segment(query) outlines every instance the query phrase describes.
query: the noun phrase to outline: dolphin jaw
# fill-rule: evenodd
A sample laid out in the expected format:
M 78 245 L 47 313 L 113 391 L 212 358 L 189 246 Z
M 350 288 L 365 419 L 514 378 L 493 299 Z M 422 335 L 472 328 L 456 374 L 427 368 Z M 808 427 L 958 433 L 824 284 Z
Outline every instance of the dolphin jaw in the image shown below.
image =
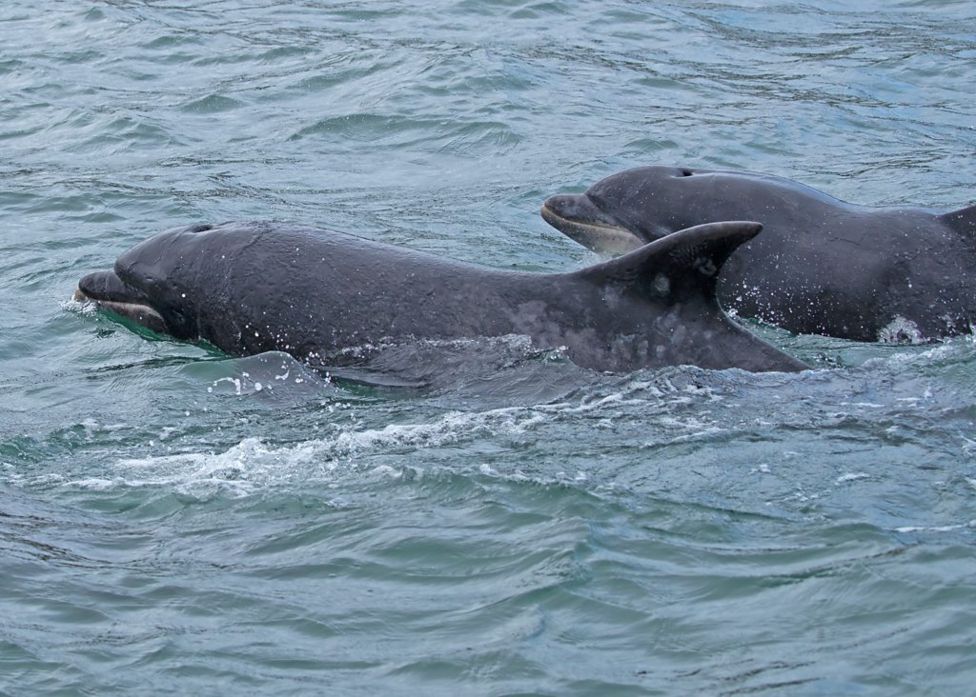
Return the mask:
M 635 234 L 622 226 L 568 217 L 556 211 L 550 199 L 544 203 L 540 212 L 543 219 L 550 225 L 568 237 L 597 253 L 608 254 L 622 254 L 643 246 L 644 242 Z
M 100 292 L 82 287 L 86 279 L 96 276 L 92 274 L 81 281 L 73 294 L 73 299 L 80 303 L 92 303 L 96 308 L 109 311 L 134 322 L 141 326 L 158 333 L 170 333 L 166 322 L 160 312 L 146 303 L 131 297 L 125 297 L 124 284 L 107 284 L 112 286 L 111 292 L 104 290 Z

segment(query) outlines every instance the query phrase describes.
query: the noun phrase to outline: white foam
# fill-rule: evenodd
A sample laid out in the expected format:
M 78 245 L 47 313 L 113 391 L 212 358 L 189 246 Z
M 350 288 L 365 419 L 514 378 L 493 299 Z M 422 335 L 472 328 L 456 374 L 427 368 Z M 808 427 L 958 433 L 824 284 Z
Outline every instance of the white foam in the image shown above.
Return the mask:
M 91 315 L 96 313 L 98 308 L 94 302 L 90 301 L 80 301 L 73 298 L 58 301 L 58 305 L 60 309 L 67 311 L 85 315 Z
M 864 362 L 865 367 L 881 365 L 886 365 L 896 369 L 907 368 L 917 365 L 928 365 L 934 362 L 946 360 L 959 352 L 961 346 L 956 342 L 946 342 L 948 343 L 937 344 L 928 350 L 899 352 L 888 356 L 872 358 Z
M 834 480 L 837 485 L 848 482 L 861 480 L 870 478 L 870 474 L 863 472 L 855 472 L 851 473 L 848 473 L 841 475 Z
M 914 321 L 897 315 L 892 321 L 878 332 L 878 341 L 882 343 L 909 344 L 919 344 L 924 343 L 926 339 Z
M 223 452 L 192 452 L 123 459 L 114 464 L 121 474 L 112 486 L 172 485 L 181 493 L 197 496 L 209 496 L 217 492 L 234 495 L 245 495 L 266 486 L 297 481 L 331 481 L 349 472 L 387 477 L 401 476 L 401 470 L 389 464 L 375 461 L 375 457 L 385 457 L 396 450 L 435 448 L 462 442 L 480 434 L 493 435 L 518 435 L 551 418 L 544 414 L 525 408 L 506 408 L 479 413 L 450 412 L 429 423 L 413 424 L 392 424 L 376 429 L 343 431 L 330 438 L 314 439 L 292 445 L 273 445 L 256 438 L 246 438 Z M 85 487 L 96 486 L 91 482 L 86 482 Z
M 972 520 L 967 523 L 941 526 L 906 526 L 894 528 L 894 532 L 903 533 L 926 532 L 948 532 L 970 528 L 976 528 L 976 520 Z
M 119 479 L 93 478 L 78 480 L 72 482 L 73 486 L 83 489 L 98 491 L 109 491 L 117 488 L 124 483 Z

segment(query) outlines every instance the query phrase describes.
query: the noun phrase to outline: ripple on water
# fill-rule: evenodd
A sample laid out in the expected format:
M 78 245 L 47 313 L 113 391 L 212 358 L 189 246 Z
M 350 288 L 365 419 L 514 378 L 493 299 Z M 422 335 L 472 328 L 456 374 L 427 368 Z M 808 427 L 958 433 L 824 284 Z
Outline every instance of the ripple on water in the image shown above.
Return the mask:
M 976 670 L 972 647 L 976 490 L 973 343 L 862 345 L 748 327 L 816 367 L 797 376 L 674 368 L 617 377 L 578 370 L 561 355 L 520 344 L 389 347 L 366 369 L 326 377 L 280 355 L 236 359 L 143 335 L 64 301 L 83 273 L 109 266 L 121 251 L 160 229 L 193 222 L 269 218 L 327 227 L 498 267 L 561 272 L 594 260 L 538 218 L 540 201 L 627 167 L 654 163 L 755 170 L 788 176 L 860 204 L 960 207 L 973 190 L 972 3 L 813 0 L 804 4 L 475 2 L 294 4 L 187 1 L 179 3 L 54 3 L 8 8 L 0 25 L 1 139 L 0 316 L 0 692 L 40 694 L 211 694 L 215 692 L 385 694 L 969 694 Z

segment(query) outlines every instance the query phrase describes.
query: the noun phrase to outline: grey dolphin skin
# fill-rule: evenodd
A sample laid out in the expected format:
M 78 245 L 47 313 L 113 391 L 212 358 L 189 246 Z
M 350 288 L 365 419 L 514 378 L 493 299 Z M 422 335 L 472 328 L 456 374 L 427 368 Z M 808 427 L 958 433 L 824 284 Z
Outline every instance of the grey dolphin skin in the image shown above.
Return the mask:
M 569 273 L 547 274 L 495 270 L 328 231 L 258 222 L 192 226 L 160 233 L 119 256 L 113 271 L 96 272 L 81 279 L 75 297 L 109 309 L 151 329 L 188 341 L 204 340 L 229 354 L 246 355 L 279 349 L 319 367 L 344 364 L 343 350 L 381 342 L 528 335 L 539 348 L 565 347 L 566 356 L 580 366 L 609 372 L 683 364 L 719 369 L 736 367 L 752 371 L 798 371 L 806 366 L 739 327 L 721 310 L 715 295 L 716 274 L 731 251 L 757 234 L 762 226 L 749 222 L 725 222 L 692 228 L 647 245 L 617 259 Z
M 850 204 L 790 180 L 761 174 L 668 167 L 639 167 L 607 177 L 579 195 L 555 195 L 546 201 L 541 214 L 549 224 L 588 248 L 601 253 L 623 253 L 683 228 L 720 220 L 754 219 L 764 224 L 764 233 L 732 254 L 719 280 L 719 298 L 723 305 L 746 317 L 756 317 L 796 333 L 810 333 L 864 341 L 937 339 L 970 332 L 976 316 L 976 205 L 943 214 L 919 208 L 872 208 Z

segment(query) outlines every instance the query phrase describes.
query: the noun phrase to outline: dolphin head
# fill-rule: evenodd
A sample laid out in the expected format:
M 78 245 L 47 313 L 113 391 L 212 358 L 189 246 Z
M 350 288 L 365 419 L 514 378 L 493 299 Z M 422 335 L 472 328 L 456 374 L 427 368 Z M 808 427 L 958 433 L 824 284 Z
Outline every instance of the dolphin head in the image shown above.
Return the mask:
M 323 272 L 319 266 L 306 263 L 304 273 L 294 264 L 309 253 L 306 247 L 314 238 L 304 234 L 283 232 L 270 222 L 238 222 L 176 228 L 155 235 L 120 255 L 111 271 L 96 272 L 81 279 L 74 297 L 111 311 L 140 326 L 185 341 L 203 341 L 229 353 L 245 355 L 270 350 L 296 348 L 297 339 L 290 338 L 299 331 L 308 316 L 312 288 Z M 268 311 L 267 299 L 281 295 L 281 278 L 287 279 L 292 291 L 284 305 L 275 312 Z M 323 261 L 327 253 L 319 251 Z
M 166 231 L 146 240 L 121 255 L 112 269 L 91 273 L 80 280 L 74 296 L 77 301 L 89 301 L 154 332 L 167 334 L 181 340 L 199 339 L 199 285 L 209 265 L 213 263 L 211 237 L 220 233 L 212 225 L 197 225 Z
M 628 252 L 674 231 L 707 221 L 686 219 L 683 212 L 692 209 L 685 203 L 698 193 L 696 188 L 688 185 L 697 171 L 680 167 L 651 166 L 627 170 L 602 179 L 582 194 L 560 194 L 546 199 L 541 211 L 542 217 L 552 226 L 589 249 L 601 253 L 618 254 Z

